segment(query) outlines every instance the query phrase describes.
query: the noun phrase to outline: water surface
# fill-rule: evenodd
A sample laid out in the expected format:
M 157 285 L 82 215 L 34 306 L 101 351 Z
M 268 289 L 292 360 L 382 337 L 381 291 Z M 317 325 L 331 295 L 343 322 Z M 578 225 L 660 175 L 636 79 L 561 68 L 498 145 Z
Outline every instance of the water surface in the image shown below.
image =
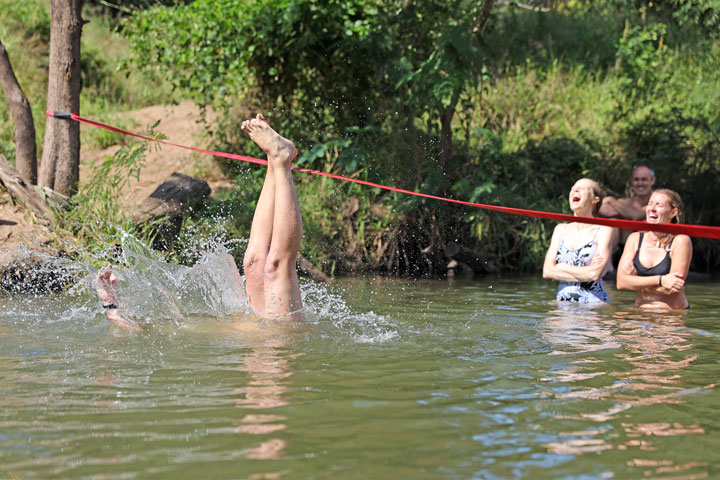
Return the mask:
M 560 307 L 553 301 L 555 285 L 536 276 L 454 280 L 342 279 L 327 287 L 304 281 L 302 289 L 309 312 L 307 325 L 298 329 L 267 322 L 247 329 L 246 315 L 227 313 L 237 307 L 220 292 L 215 305 L 187 308 L 207 295 L 186 289 L 187 297 L 173 302 L 160 294 L 176 295 L 180 287 L 140 286 L 124 300 L 138 303 L 137 312 L 153 325 L 148 334 L 130 334 L 111 327 L 85 284 L 63 295 L 0 296 L 0 478 L 288 478 L 380 478 L 526 478 L 530 479 L 655 478 L 720 478 L 720 416 L 719 411 L 720 305 L 717 282 L 690 284 L 687 295 L 694 308 L 688 313 L 650 314 L 631 309 L 633 295 L 607 286 L 614 304 L 602 308 Z

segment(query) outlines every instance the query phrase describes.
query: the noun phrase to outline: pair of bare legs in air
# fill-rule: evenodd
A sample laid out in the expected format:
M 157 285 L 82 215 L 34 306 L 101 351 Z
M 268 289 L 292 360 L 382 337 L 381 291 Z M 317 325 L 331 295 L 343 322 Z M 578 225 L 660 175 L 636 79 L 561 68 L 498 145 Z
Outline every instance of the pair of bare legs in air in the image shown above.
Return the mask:
M 262 115 L 258 114 L 255 118 L 243 122 L 241 127 L 266 154 L 268 159 L 267 172 L 254 214 L 248 243 L 243 262 L 247 297 L 252 311 L 263 318 L 286 318 L 290 320 L 303 320 L 302 305 L 296 269 L 296 260 L 302 236 L 302 222 L 300 210 L 292 178 L 291 164 L 297 153 L 294 144 L 274 131 Z M 110 267 L 105 267 L 99 271 L 94 283 L 108 318 L 116 325 L 127 330 L 140 331 L 147 327 L 125 316 L 117 298 L 117 280 Z

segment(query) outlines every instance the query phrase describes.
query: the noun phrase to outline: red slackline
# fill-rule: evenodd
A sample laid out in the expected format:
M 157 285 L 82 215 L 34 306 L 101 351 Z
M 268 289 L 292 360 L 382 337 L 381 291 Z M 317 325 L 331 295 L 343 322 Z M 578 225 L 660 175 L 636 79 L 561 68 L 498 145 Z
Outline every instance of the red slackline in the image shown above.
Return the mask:
M 639 221 L 593 217 L 577 217 L 573 215 L 491 205 L 465 201 L 407 190 L 343 176 L 300 167 L 292 166 L 292 170 L 300 172 L 313 174 L 401 193 L 473 207 L 517 215 L 560 221 L 576 222 L 608 226 L 630 230 L 651 231 L 674 234 L 685 234 L 690 236 L 716 239 L 720 239 L 720 227 L 685 224 L 649 224 L 643 221 Z M 225 152 L 213 151 L 186 146 L 132 132 L 100 122 L 84 118 L 75 113 L 59 112 L 47 110 L 46 115 L 53 118 L 68 119 L 114 132 L 197 152 L 251 163 L 267 165 L 267 160 Z

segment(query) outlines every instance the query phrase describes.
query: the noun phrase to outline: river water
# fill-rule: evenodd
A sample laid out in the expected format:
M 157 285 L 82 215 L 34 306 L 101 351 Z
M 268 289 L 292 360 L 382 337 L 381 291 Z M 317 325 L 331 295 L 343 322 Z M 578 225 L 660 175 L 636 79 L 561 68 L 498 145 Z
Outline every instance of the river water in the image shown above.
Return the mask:
M 65 294 L 0 297 L 0 478 L 81 479 L 187 478 L 308 479 L 477 478 L 481 479 L 720 478 L 720 300 L 717 282 L 691 283 L 687 292 L 693 309 L 686 313 L 642 313 L 631 308 L 633 295 L 607 286 L 614 304 L 600 308 L 560 307 L 553 301 L 555 285 L 536 276 L 446 280 L 409 280 L 374 277 L 339 279 L 328 286 L 302 281 L 309 322 L 300 327 L 248 320 L 219 282 L 193 279 L 195 289 L 170 284 L 180 272 L 160 273 L 153 283 L 119 271 L 126 302 L 135 302 L 136 314 L 153 325 L 147 334 L 131 334 L 109 325 L 86 279 Z

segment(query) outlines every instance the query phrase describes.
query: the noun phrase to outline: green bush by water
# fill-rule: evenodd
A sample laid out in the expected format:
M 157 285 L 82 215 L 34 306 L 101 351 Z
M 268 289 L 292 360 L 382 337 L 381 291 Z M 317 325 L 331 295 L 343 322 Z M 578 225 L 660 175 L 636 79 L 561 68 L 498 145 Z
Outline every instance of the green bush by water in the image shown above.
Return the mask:
M 478 202 L 567 213 L 567 191 L 577 178 L 588 176 L 602 181 L 614 194 L 629 195 L 628 177 L 634 164 L 650 164 L 658 173 L 658 185 L 675 189 L 685 198 L 690 223 L 720 225 L 720 208 L 714 198 L 720 189 L 720 83 L 720 44 L 712 23 L 719 9 L 711 2 L 689 4 L 604 1 L 580 6 L 565 2 L 550 12 L 533 12 L 509 6 L 493 9 L 485 28 L 474 31 L 472 22 L 482 14 L 483 2 L 412 2 L 405 8 L 383 0 L 345 0 L 326 5 L 300 0 L 279 2 L 200 2 L 172 7 L 155 7 L 129 17 L 122 28 L 135 55 L 125 66 L 144 67 L 146 78 L 126 80 L 103 55 L 105 44 L 83 46 L 86 87 L 82 99 L 98 115 L 109 115 L 121 107 L 170 98 L 167 90 L 155 88 L 159 77 L 170 78 L 176 93 L 210 104 L 225 114 L 213 131 L 217 149 L 261 155 L 239 129 L 239 121 L 261 110 L 279 131 L 298 143 L 300 165 L 389 185 Z M 528 271 L 540 267 L 554 223 L 459 207 L 320 178 L 295 175 L 304 215 L 305 240 L 302 253 L 332 273 L 371 268 L 405 274 L 442 274 L 444 244 L 452 239 L 490 256 L 502 269 Z M 186 222 L 186 241 L 198 232 L 209 231 L 222 213 L 231 235 L 246 236 L 263 171 L 224 161 L 227 172 L 238 177 L 235 189 L 217 198 Z M 715 272 L 720 266 L 720 247 L 714 241 L 696 240 L 693 269 Z M 11 129 L 6 113 L 0 109 L 0 151 L 10 157 Z M 103 147 L 120 140 L 95 131 L 83 139 Z M 41 63 L 22 58 L 36 76 Z M 37 81 L 30 88 L 32 95 L 45 96 Z M 35 37 L 42 38 L 42 28 L 33 27 Z

